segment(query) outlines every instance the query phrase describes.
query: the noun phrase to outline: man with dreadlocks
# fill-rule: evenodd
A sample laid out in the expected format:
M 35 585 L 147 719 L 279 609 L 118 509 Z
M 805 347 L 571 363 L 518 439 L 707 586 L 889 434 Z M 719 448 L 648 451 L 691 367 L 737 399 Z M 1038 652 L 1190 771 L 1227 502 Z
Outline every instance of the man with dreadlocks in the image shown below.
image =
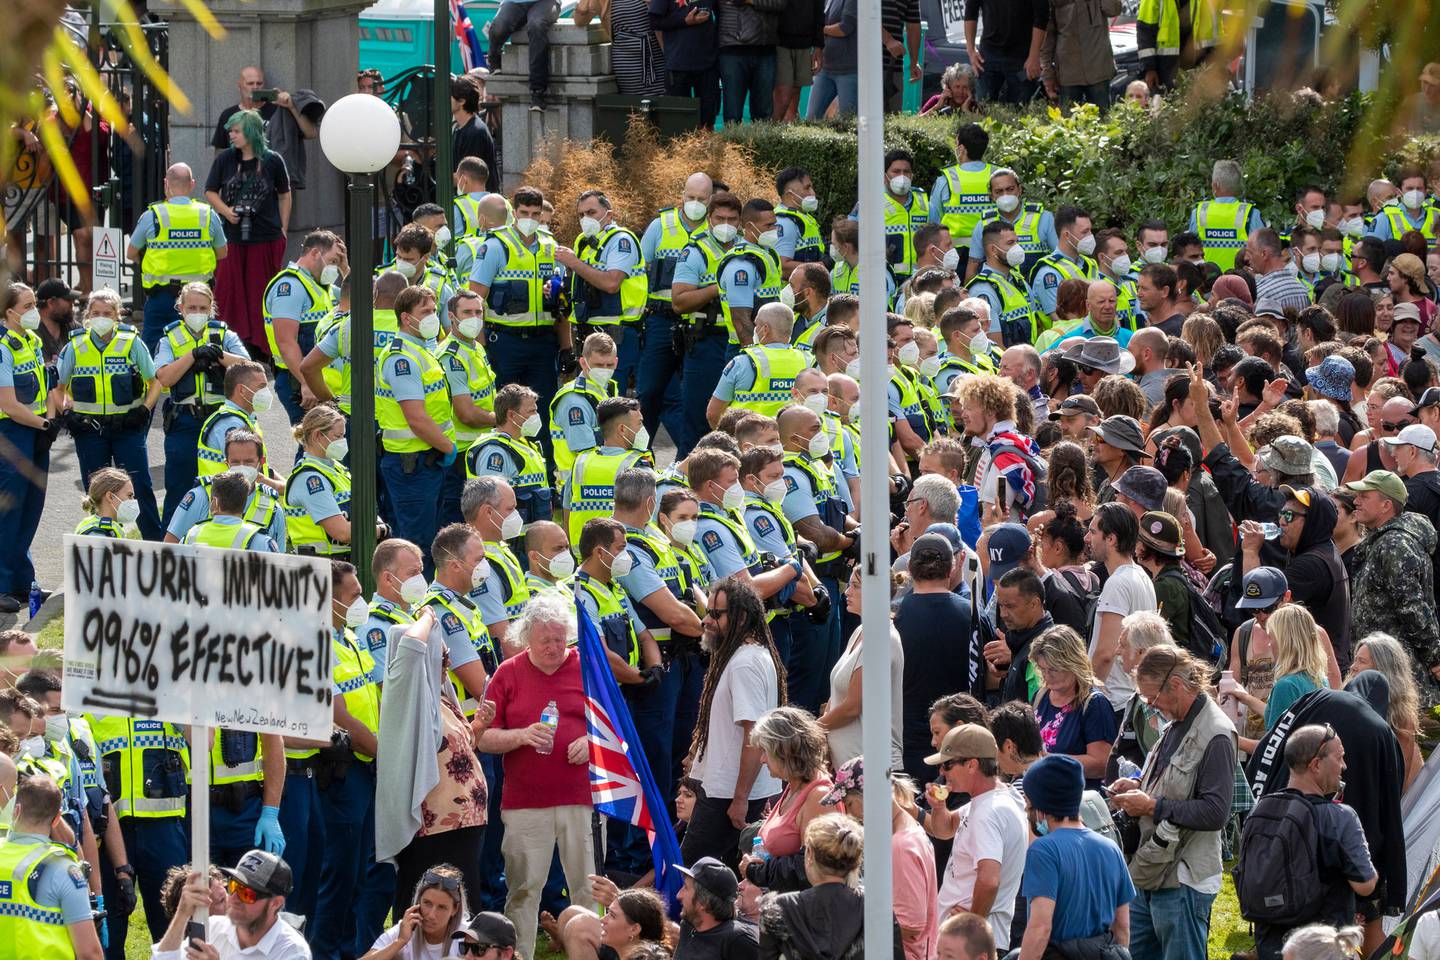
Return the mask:
M 763 714 L 785 703 L 785 673 L 767 624 L 763 602 L 748 584 L 732 576 L 715 583 L 703 624 L 702 649 L 711 656 L 700 701 L 695 740 L 691 750 L 691 777 L 700 781 L 702 788 L 680 849 L 685 864 L 693 864 L 702 857 L 716 857 L 734 868 L 738 860 L 736 844 L 745 825 L 761 817 L 767 804 L 780 793 L 781 783 L 762 765 L 760 749 L 750 744 L 750 729 Z

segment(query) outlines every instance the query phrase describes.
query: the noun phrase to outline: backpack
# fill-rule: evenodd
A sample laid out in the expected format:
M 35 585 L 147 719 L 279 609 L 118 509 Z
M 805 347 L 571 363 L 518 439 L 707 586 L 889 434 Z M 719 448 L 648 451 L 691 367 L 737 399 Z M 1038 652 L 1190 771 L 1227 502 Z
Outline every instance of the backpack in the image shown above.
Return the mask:
M 1252 922 L 1278 926 L 1296 926 L 1314 917 L 1328 890 L 1319 873 L 1316 818 L 1311 801 L 1297 791 L 1287 789 L 1262 795 L 1246 818 L 1240 844 L 1241 855 L 1233 870 L 1235 888 L 1242 917 Z
M 1184 584 L 1189 602 L 1189 634 L 1187 647 L 1190 652 L 1209 665 L 1213 666 L 1218 663 L 1225 648 L 1226 633 L 1215 611 L 1187 575 L 1181 570 L 1172 568 L 1161 572 L 1161 577 L 1177 580 Z

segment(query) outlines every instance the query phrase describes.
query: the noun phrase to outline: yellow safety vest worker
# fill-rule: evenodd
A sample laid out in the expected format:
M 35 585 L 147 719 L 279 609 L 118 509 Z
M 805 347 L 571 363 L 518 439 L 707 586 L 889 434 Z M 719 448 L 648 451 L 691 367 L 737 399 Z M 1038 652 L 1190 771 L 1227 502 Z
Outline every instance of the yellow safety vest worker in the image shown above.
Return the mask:
M 1142 59 L 1150 55 L 1163 56 L 1177 56 L 1181 53 L 1180 44 L 1181 35 L 1177 0 L 1141 0 L 1136 15 L 1137 23 L 1156 26 L 1156 46 L 1154 51 L 1140 49 L 1139 54 Z M 1219 29 L 1217 6 L 1210 0 L 1190 0 L 1191 20 L 1191 40 L 1198 49 L 1209 49 L 1216 45 Z
M 408 360 L 419 374 L 424 394 L 424 412 L 449 438 L 454 438 L 447 378 L 438 360 L 424 346 L 418 346 L 404 333 L 392 338 L 384 356 L 385 361 L 393 354 L 398 354 Z M 394 453 L 417 453 L 431 449 L 428 443 L 418 437 L 411 431 L 399 401 L 395 399 L 389 384 L 385 381 L 383 365 L 377 370 L 375 408 L 384 451 Z
M 43 344 L 38 335 L 30 331 L 16 331 L 4 329 L 3 342 L 11 354 L 13 386 L 18 404 L 43 419 L 46 409 L 46 396 L 50 386 L 43 356 Z M 11 419 L 9 414 L 0 409 L 0 420 Z
M 553 455 L 557 476 L 562 478 L 572 470 L 577 454 L 570 449 L 564 430 L 557 417 L 558 406 L 565 396 L 573 394 L 583 397 L 590 406 L 592 417 L 597 414 L 599 404 L 607 398 L 618 396 L 618 387 L 612 378 L 603 390 L 582 373 L 559 389 L 550 403 L 549 420 Z
M 507 543 L 500 541 L 484 541 L 485 555 L 491 562 L 491 575 L 498 575 L 504 582 L 504 589 L 502 598 L 508 619 L 517 619 L 523 612 L 530 598 L 530 590 L 525 581 L 524 572 L 517 558 Z
M 350 314 L 336 314 L 332 323 L 338 324 L 338 357 L 323 369 L 324 379 L 335 398 L 339 409 L 348 416 L 351 412 L 352 354 L 353 327 Z M 393 309 L 374 308 L 372 315 L 374 369 L 378 372 L 382 356 L 399 329 L 398 317 Z M 317 331 L 317 340 L 326 334 L 328 330 Z
M 1232 269 L 1239 253 L 1244 247 L 1249 235 L 1249 224 L 1254 204 L 1236 200 L 1221 201 L 1209 200 L 1196 205 L 1194 215 L 1197 231 L 1201 241 L 1205 259 L 1219 266 L 1222 271 Z
M 287 369 L 276 340 L 273 325 L 274 316 L 269 311 L 269 293 L 274 286 L 291 278 L 305 289 L 311 300 L 310 306 L 297 318 L 288 318 L 298 321 L 300 327 L 299 340 L 302 356 L 313 344 L 315 327 L 334 310 L 334 303 L 329 289 L 323 286 L 304 269 L 292 264 L 279 272 L 266 286 L 262 306 L 266 337 L 275 367 L 282 370 Z
M 465 373 L 471 401 L 479 408 L 493 414 L 494 404 L 495 376 L 484 351 L 478 342 L 465 342 L 458 336 L 451 336 L 439 353 L 441 365 L 451 370 Z M 456 416 L 454 420 L 454 434 L 459 450 L 463 455 L 489 428 L 471 427 L 465 424 Z
M 970 283 L 971 291 L 974 296 L 974 285 L 978 283 L 989 283 L 999 295 L 1001 311 L 998 321 L 1004 342 L 1007 346 L 1019 343 L 1034 343 L 1039 335 L 1048 324 L 1048 320 L 1042 320 L 1033 306 L 1028 285 L 1014 270 L 1008 277 L 994 270 L 987 263 Z
M 457 241 L 464 238 L 479 235 L 481 231 L 479 224 L 478 207 L 480 200 L 488 194 L 481 192 L 479 197 L 475 197 L 468 194 L 460 194 L 455 198 L 454 203 L 461 216 L 461 222 L 457 224 L 460 229 L 455 237 Z M 508 213 L 507 224 L 513 222 L 514 216 L 511 201 L 507 198 L 505 204 Z
M 492 676 L 499 662 L 499 658 L 495 645 L 479 609 L 469 598 L 453 592 L 439 584 L 433 584 L 416 609 L 434 604 L 454 615 L 465 628 L 487 674 Z M 452 670 L 450 675 L 455 694 L 463 713 L 467 718 L 472 716 L 479 707 L 479 700 L 468 693 L 464 685 Z
M 263 760 L 264 746 L 257 733 L 226 730 L 217 728 L 213 732 L 210 752 L 211 774 L 211 785 L 218 786 L 243 782 L 263 783 L 264 778 Z M 225 755 L 226 737 L 234 749 L 233 763 L 227 762 Z
M 514 463 L 515 471 L 509 481 L 517 499 L 517 506 L 526 524 L 548 517 L 548 509 L 542 517 L 537 515 L 541 499 L 548 505 L 551 496 L 547 480 L 545 460 L 539 447 L 529 440 L 515 438 L 498 430 L 481 435 L 467 452 L 466 463 L 467 478 L 485 475 L 479 471 L 482 449 L 493 443 L 502 448 Z
M 145 380 L 131 361 L 130 355 L 138 337 L 135 327 L 122 323 L 104 345 L 97 344 L 94 335 L 82 328 L 71 332 L 68 342 L 74 357 L 74 367 L 67 387 L 76 413 L 93 416 L 111 416 L 122 414 L 143 404 L 146 390 Z
M 819 262 L 823 259 L 824 243 L 815 217 L 804 211 L 781 204 L 774 207 L 777 218 L 789 220 L 798 234 L 792 259 L 797 262 Z
M 827 501 L 838 497 L 832 472 L 822 463 L 820 468 L 815 467 L 815 461 L 807 456 L 792 451 L 784 454 L 784 465 L 793 466 L 807 477 L 811 484 L 811 496 L 821 512 L 822 523 L 827 507 Z M 828 563 L 841 556 L 838 550 L 818 556 L 818 563 Z
M 507 256 L 506 262 L 493 279 L 486 301 L 486 323 L 509 327 L 527 327 L 546 326 L 553 323 L 546 306 L 547 301 L 546 286 L 556 271 L 554 238 L 543 231 L 536 233 L 536 248 L 530 250 L 514 227 L 504 227 L 491 232 L 491 238 L 503 246 Z
M 990 193 L 990 179 L 995 167 L 986 161 L 979 170 L 964 170 L 959 163 L 945 168 L 941 173 L 947 183 L 948 195 L 941 207 L 941 223 L 948 228 L 956 248 L 967 249 L 975 227 L 980 221 L 982 215 L 993 203 Z
M 751 307 L 752 315 L 762 307 L 779 300 L 780 289 L 784 282 L 780 270 L 780 258 L 774 251 L 742 239 L 736 241 L 734 245 L 721 256 L 716 266 L 715 277 L 720 278 L 731 260 L 744 259 L 755 268 L 758 286 L 754 287 L 754 295 Z M 720 293 L 722 316 L 732 344 L 738 344 L 734 329 L 730 306 L 722 288 Z
M 606 293 L 593 286 L 576 271 L 569 274 L 572 307 L 571 322 L 599 326 L 638 323 L 648 299 L 648 287 L 644 258 L 638 239 L 631 230 L 612 224 L 594 237 L 579 236 L 576 242 L 576 253 L 582 262 L 602 271 L 608 270 L 599 259 L 604 248 L 617 234 L 634 246 L 637 262 L 629 268 L 616 293 Z
M 1081 254 L 1078 263 L 1057 250 L 1051 252 L 1040 258 L 1031 274 L 1032 278 L 1042 266 L 1049 266 L 1055 269 L 1063 279 L 1075 279 L 1085 281 L 1094 281 L 1098 276 L 1098 269 L 1094 260 Z
M 745 524 L 741 522 L 729 511 L 706 502 L 701 501 L 698 521 L 714 520 L 724 527 L 735 537 L 742 563 L 751 574 L 762 572 L 759 552 Z M 701 543 L 701 536 L 697 533 L 696 543 Z
M 578 545 L 581 531 L 588 519 L 611 516 L 614 511 L 615 483 L 620 471 L 649 462 L 649 455 L 645 451 L 599 447 L 578 454 L 571 470 L 567 489 L 568 497 L 564 506 L 571 545 Z
M 708 223 L 703 219 L 693 231 L 687 229 L 678 208 L 661 209 L 657 218 L 660 225 L 660 236 L 656 246 L 654 258 L 646 264 L 650 300 L 660 302 L 667 307 L 671 305 L 673 279 L 676 268 L 683 258 L 686 248 L 708 230 Z
M 687 601 L 680 564 L 667 538 L 652 524 L 648 524 L 644 530 L 626 529 L 626 545 L 642 552 L 649 557 L 657 574 L 671 594 L 683 604 Z M 636 597 L 632 597 L 632 606 L 655 640 L 661 643 L 668 641 L 672 634 L 672 627 Z
M 232 415 L 240 418 L 244 423 L 245 430 L 261 438 L 261 471 L 265 469 L 265 453 L 263 443 L 263 434 L 258 420 L 253 413 L 247 412 L 227 399 L 219 410 L 209 416 L 202 426 L 198 446 L 198 476 L 201 480 L 225 472 L 227 468 L 227 461 L 224 448 L 224 438 L 220 438 L 220 446 L 216 448 L 208 445 L 207 440 L 212 432 L 212 427 L 219 418 Z
M 591 597 L 597 608 L 597 626 L 607 648 L 618 655 L 633 667 L 639 667 L 639 644 L 629 614 L 620 598 L 624 590 L 614 583 L 607 585 L 595 580 L 583 570 L 573 575 L 568 584 L 578 596 L 582 590 Z
M 1050 247 L 1043 239 L 1040 230 L 1044 208 L 1040 203 L 1024 202 L 1018 210 L 1013 222 L 1004 217 L 993 204 L 986 208 L 980 218 L 983 234 L 983 226 L 993 221 L 1002 221 L 1013 229 L 1017 236 L 1017 242 L 1025 251 L 1028 258 L 1036 258 L 1050 252 Z
M 271 492 L 269 487 L 256 483 L 241 518 L 267 532 L 271 529 L 276 511 L 282 509 L 282 504 Z M 207 504 L 212 502 L 211 488 L 214 476 L 199 478 L 198 484 L 203 490 L 207 499 Z M 205 520 L 214 518 L 208 506 Z
M 75 529 L 74 534 L 78 536 L 88 535 L 118 539 L 139 539 L 138 531 L 131 527 L 127 527 L 115 519 L 93 515 L 89 515 L 82 519 Z
M 798 374 L 812 365 L 813 355 L 782 343 L 768 343 L 763 345 L 752 345 L 741 349 L 741 355 L 747 357 L 753 368 L 754 380 L 748 389 L 736 390 L 730 406 L 773 417 L 793 401 L 793 388 Z
M 212 518 L 198 523 L 187 532 L 182 542 L 186 544 L 197 544 L 222 549 L 251 549 L 255 536 L 269 536 L 261 528 L 254 524 L 243 520 L 233 524 L 223 524 Z
M 908 423 L 922 439 L 928 441 L 933 432 L 928 413 L 920 395 L 918 373 L 902 365 L 897 365 L 890 382 L 896 389 L 899 396 L 899 404 Z
M 215 272 L 217 261 L 211 229 L 213 210 L 208 204 L 186 198 L 178 198 L 151 204 L 148 208 L 155 221 L 155 235 L 146 241 L 141 263 L 142 285 L 147 288 L 194 281 L 207 281 Z
M 729 248 L 722 247 L 708 231 L 696 234 L 685 250 L 693 247 L 699 250 L 705 259 L 705 270 L 698 288 L 717 284 L 717 297 L 712 302 L 717 316 L 722 317 L 722 326 L 725 321 L 723 298 L 718 292 L 718 274 L 720 262 Z M 699 326 L 707 315 L 709 304 L 706 309 L 683 315 L 688 323 Z M 682 252 L 680 259 L 684 260 L 688 252 Z M 706 335 L 717 332 L 713 329 L 706 331 Z
M 914 271 L 915 257 L 913 234 L 917 228 L 929 222 L 929 204 L 925 190 L 913 188 L 903 203 L 887 190 L 884 195 L 886 200 L 885 211 L 886 260 L 894 274 L 901 279 L 908 277 Z
M 320 459 L 305 453 L 285 482 L 283 495 L 287 540 L 294 552 L 307 555 L 327 556 L 349 554 L 350 543 L 333 541 L 320 524 L 301 506 L 291 505 L 291 493 L 297 483 L 303 481 L 308 489 L 318 490 L 327 481 L 343 516 L 348 520 L 352 484 L 350 471 L 339 462 Z
M 78 862 L 75 854 L 62 845 L 44 839 L 0 839 L 0 955 L 11 957 L 62 960 L 76 957 L 60 905 L 42 905 L 32 895 L 32 888 L 38 885 L 38 874 L 51 860 L 66 864 Z
M 1423 218 L 1418 226 L 1411 223 L 1402 204 L 1395 203 L 1382 208 L 1381 213 L 1389 223 L 1392 238 L 1399 240 L 1407 231 L 1418 230 L 1429 241 L 1433 243 L 1437 234 L 1437 221 L 1440 217 L 1435 207 L 1428 204 L 1422 208 Z
M 223 388 L 223 370 L 208 375 L 192 367 L 168 391 L 171 402 L 178 404 L 197 404 L 210 407 L 222 404 L 225 399 Z M 169 344 L 174 357 L 178 359 L 190 354 L 198 345 L 213 344 L 223 347 L 228 328 L 224 322 L 212 317 L 198 334 L 193 333 L 183 320 L 176 320 L 165 327 L 163 335 Z
M 332 680 L 334 694 L 343 698 L 347 712 L 374 734 L 378 734 L 379 712 L 379 694 L 374 675 L 376 665 L 369 652 L 358 645 L 351 629 L 347 627 L 335 635 L 332 642 L 333 655 Z M 369 762 L 375 758 L 355 750 L 354 755 L 362 761 Z
M 85 714 L 96 741 L 105 780 L 117 816 L 144 819 L 182 818 L 186 811 L 189 760 L 188 745 L 180 728 L 173 724 L 118 716 Z

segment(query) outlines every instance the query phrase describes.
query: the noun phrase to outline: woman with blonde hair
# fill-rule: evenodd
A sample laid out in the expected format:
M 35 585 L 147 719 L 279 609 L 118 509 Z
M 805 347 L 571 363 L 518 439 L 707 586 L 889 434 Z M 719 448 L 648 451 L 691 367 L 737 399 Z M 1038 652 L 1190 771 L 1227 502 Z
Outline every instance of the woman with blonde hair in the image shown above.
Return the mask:
M 907 299 L 905 304 L 904 315 L 912 321 L 916 330 L 921 328 L 930 329 L 936 325 L 936 319 L 934 313 L 935 293 L 920 293 Z
M 1356 645 L 1346 683 L 1367 670 L 1376 670 L 1385 677 L 1389 686 L 1388 720 L 1399 741 L 1405 764 L 1405 774 L 1402 791 L 1407 791 L 1425 761 L 1418 744 L 1421 719 L 1421 711 L 1413 658 L 1402 644 L 1391 635 L 1377 632 L 1367 636 Z
M 1354 925 L 1337 928 L 1324 924 L 1313 924 L 1296 929 L 1289 934 L 1282 949 L 1282 960 L 1357 960 L 1361 955 L 1364 932 L 1362 928 Z M 1410 956 L 1423 960 L 1430 960 L 1430 956 L 1412 951 Z M 1436 915 L 1428 914 L 1432 921 Z M 1422 916 L 1421 925 L 1426 921 Z
M 1288 603 L 1271 613 L 1264 626 L 1274 650 L 1273 684 L 1265 701 L 1239 686 L 1233 692 L 1233 696 L 1253 711 L 1262 715 L 1264 728 L 1268 731 L 1284 712 L 1305 694 L 1318 689 L 1329 687 L 1327 656 L 1320 637 L 1320 631 L 1309 611 L 1299 604 Z
M 352 533 L 349 515 L 351 476 L 343 461 L 348 455 L 345 418 L 335 406 L 319 404 L 309 410 L 293 433 L 304 452 L 285 483 L 283 499 L 286 513 L 287 538 L 293 550 L 303 555 L 321 556 L 334 560 L 349 560 Z
M 1055 626 L 1045 631 L 1032 644 L 1030 658 L 1040 676 L 1042 686 L 1035 703 L 1035 711 L 1041 730 L 1041 740 L 1047 754 L 1066 754 L 1074 757 L 1083 766 L 1088 789 L 1097 789 L 1104 774 L 1118 730 L 1114 709 L 1099 689 L 1086 644 L 1074 630 L 1065 626 Z
M 1219 323 L 1212 316 L 1202 313 L 1196 313 L 1185 319 L 1181 329 L 1181 339 L 1190 345 L 1194 351 L 1196 360 L 1208 374 L 1214 355 L 1225 342 L 1223 331 Z
M 763 846 L 766 858 L 742 857 L 739 875 L 764 889 L 796 889 L 799 885 L 793 869 L 786 870 L 777 861 L 801 853 L 806 829 L 813 820 L 825 812 L 820 801 L 833 786 L 828 767 L 829 744 L 824 730 L 806 710 L 791 706 L 783 706 L 766 713 L 755 723 L 750 736 L 751 744 L 760 749 L 763 762 L 772 775 L 784 783 L 780 796 L 763 819 L 755 839 Z
M 87 515 L 76 527 L 75 534 L 108 537 L 119 539 L 139 539 L 139 534 L 134 525 L 139 515 L 141 504 L 135 499 L 133 482 L 125 471 L 114 467 L 105 467 L 95 471 L 91 476 L 87 495 L 82 502 L 82 507 Z
M 760 960 L 777 960 L 781 958 L 858 957 L 863 955 L 864 896 L 858 887 L 858 877 L 863 858 L 863 828 L 857 820 L 840 812 L 815 818 L 806 829 L 804 867 L 810 887 L 799 892 L 766 895 L 761 902 L 759 953 Z
M 455 866 L 441 863 L 425 871 L 415 888 L 411 905 L 405 910 L 398 923 L 381 933 L 361 960 L 437 960 L 448 955 L 452 936 L 465 921 L 468 913 L 466 893 L 461 873 Z

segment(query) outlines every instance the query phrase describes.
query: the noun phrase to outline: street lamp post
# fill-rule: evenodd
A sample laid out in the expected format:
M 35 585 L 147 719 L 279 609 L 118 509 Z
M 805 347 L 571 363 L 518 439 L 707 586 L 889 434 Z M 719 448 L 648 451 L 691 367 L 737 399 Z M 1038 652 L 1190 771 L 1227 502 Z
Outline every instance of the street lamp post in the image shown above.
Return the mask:
M 341 98 L 326 111 L 319 134 L 322 151 L 329 162 L 349 177 L 348 233 L 346 238 L 351 274 L 351 436 L 350 459 L 352 482 L 350 509 L 351 556 L 365 591 L 372 590 L 371 561 L 375 545 L 377 513 L 377 459 L 374 396 L 375 365 L 372 278 L 375 257 L 373 243 L 374 175 L 393 161 L 401 141 L 401 129 L 397 116 L 387 103 L 374 95 L 354 93 Z

